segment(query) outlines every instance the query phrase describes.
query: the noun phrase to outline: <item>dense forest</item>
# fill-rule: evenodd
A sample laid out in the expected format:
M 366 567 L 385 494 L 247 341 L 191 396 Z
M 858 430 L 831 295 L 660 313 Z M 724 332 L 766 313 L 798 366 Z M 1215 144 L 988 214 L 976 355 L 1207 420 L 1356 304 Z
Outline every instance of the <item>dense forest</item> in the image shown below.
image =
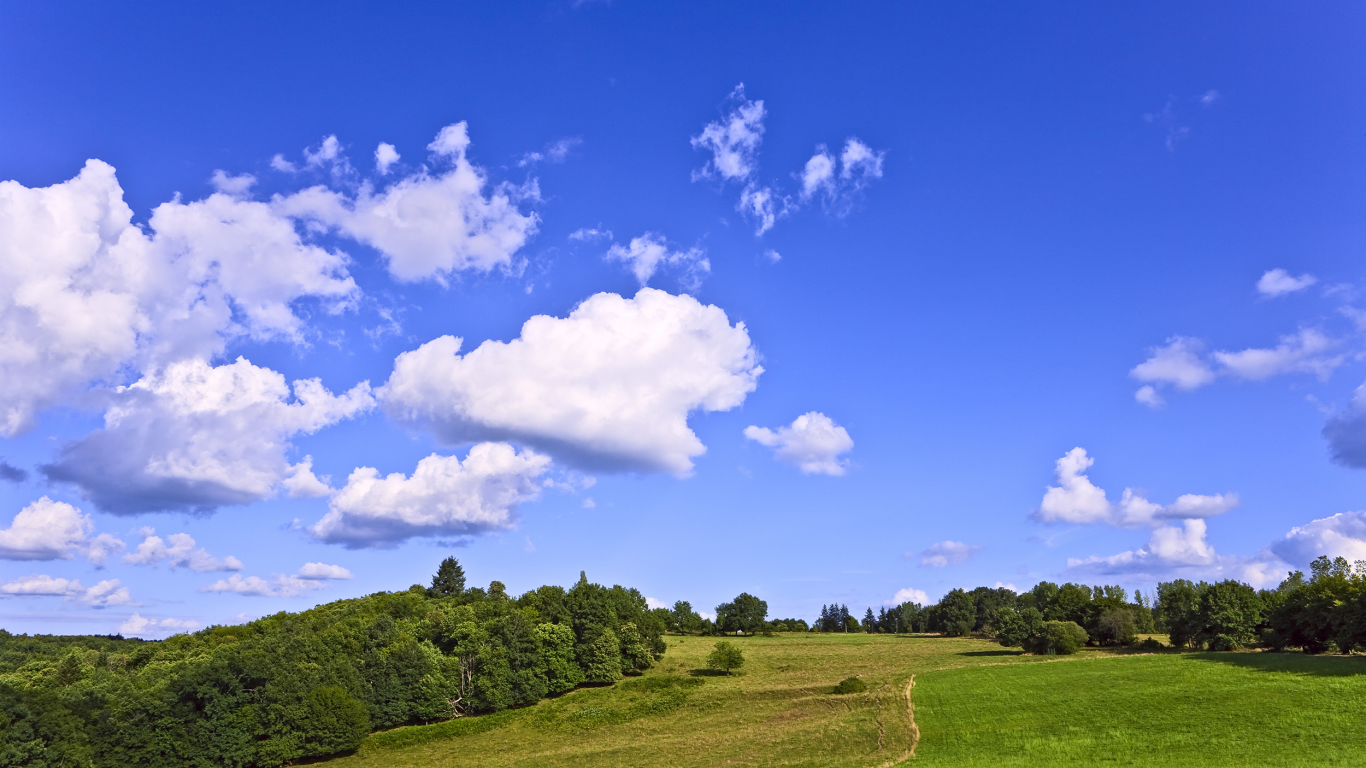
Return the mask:
M 662 611 L 651 611 L 638 590 L 591 584 L 583 574 L 573 587 L 543 586 L 513 599 L 496 580 L 486 589 L 465 587 L 463 570 L 453 558 L 445 560 L 430 586 L 339 601 L 299 613 L 281 613 L 239 626 L 219 626 L 157 642 L 110 637 L 14 636 L 0 630 L 0 766 L 271 766 L 353 750 L 371 730 L 527 705 L 585 684 L 608 683 L 651 666 L 664 653 Z

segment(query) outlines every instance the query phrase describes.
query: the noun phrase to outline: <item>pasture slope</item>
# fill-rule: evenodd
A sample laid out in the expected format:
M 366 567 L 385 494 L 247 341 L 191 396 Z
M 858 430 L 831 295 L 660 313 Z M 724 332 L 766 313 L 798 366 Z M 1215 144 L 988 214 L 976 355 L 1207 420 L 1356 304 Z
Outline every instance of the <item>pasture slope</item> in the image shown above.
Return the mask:
M 1131 765 L 1136 766 L 1366 766 L 1366 659 L 1258 653 L 1164 653 L 1145 655 L 1086 650 L 1072 657 L 1029 657 L 980 640 L 905 636 L 784 634 L 735 640 L 745 650 L 746 666 L 732 677 L 705 674 L 702 667 L 715 638 L 669 636 L 666 658 L 646 674 L 609 687 L 581 689 L 525 709 L 431 725 L 402 728 L 371 736 L 357 754 L 328 761 L 329 768 L 499 766 L 890 766 L 894 765 L 957 766 Z M 836 682 L 858 674 L 869 684 L 866 693 L 838 696 L 829 693 Z

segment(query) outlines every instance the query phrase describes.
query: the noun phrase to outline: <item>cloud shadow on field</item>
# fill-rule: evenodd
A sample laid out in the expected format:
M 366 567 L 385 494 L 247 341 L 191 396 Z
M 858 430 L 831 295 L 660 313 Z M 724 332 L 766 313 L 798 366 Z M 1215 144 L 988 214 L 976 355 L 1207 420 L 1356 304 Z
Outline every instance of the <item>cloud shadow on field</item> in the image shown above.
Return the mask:
M 1228 664 L 1263 672 L 1328 677 L 1366 675 L 1366 657 L 1358 656 L 1324 655 L 1313 656 L 1297 652 L 1203 652 L 1189 655 L 1196 661 Z
M 990 651 L 976 651 L 960 652 L 956 655 L 971 657 L 987 657 L 1010 656 L 1020 656 L 1025 655 L 1025 651 L 1003 650 L 992 650 Z

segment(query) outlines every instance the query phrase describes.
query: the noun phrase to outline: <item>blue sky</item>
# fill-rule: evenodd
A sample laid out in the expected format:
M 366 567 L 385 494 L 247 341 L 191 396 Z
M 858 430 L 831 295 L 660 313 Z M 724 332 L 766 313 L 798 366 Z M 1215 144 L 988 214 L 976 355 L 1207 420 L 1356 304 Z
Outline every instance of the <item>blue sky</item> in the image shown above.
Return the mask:
M 1321 552 L 1366 560 L 1366 393 L 1366 307 L 1362 9 L 1354 3 L 1104 7 L 753 4 L 529 3 L 476 8 L 441 4 L 241 4 L 229 9 L 16 2 L 0 10 L 0 516 L 0 622 L 12 632 L 116 632 L 152 637 L 428 580 L 441 558 L 455 553 L 475 584 L 502 579 L 512 592 L 588 577 L 707 609 L 746 590 L 767 598 L 772 615 L 811 617 L 829 601 L 861 607 L 936 598 L 952 587 L 1070 580 L 1148 590 L 1160 579 L 1238 578 L 1267 586 Z

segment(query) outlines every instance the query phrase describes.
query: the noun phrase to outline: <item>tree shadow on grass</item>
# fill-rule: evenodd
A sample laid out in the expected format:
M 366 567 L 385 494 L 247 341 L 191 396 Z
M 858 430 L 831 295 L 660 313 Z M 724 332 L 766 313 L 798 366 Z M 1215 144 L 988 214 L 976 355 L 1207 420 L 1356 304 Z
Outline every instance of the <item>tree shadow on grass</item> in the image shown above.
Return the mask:
M 688 671 L 688 674 L 697 677 L 726 676 L 730 675 L 726 671 L 713 669 L 693 669 Z
M 1026 653 L 1022 650 L 992 650 L 988 651 L 977 651 L 959 652 L 957 655 L 972 657 L 985 657 L 1008 656 L 1021 656 Z
M 1200 661 L 1226 664 L 1271 673 L 1284 673 L 1317 676 L 1354 676 L 1366 674 L 1366 656 L 1315 656 L 1293 652 L 1202 652 L 1189 654 L 1191 658 Z

